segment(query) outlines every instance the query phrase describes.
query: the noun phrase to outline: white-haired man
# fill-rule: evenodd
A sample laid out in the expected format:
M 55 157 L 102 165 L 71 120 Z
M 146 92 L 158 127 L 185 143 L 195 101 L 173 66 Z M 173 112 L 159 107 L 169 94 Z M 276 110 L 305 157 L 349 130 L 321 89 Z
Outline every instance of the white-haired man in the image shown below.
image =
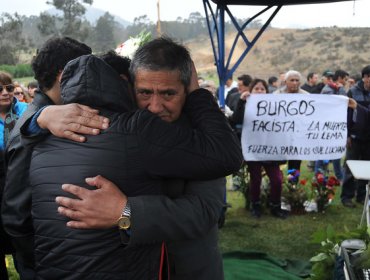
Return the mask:
M 300 73 L 300 72 L 294 70 L 290 70 L 285 73 L 285 86 L 282 87 L 276 90 L 274 93 L 309 93 L 301 88 L 300 86 L 301 84 L 302 76 Z

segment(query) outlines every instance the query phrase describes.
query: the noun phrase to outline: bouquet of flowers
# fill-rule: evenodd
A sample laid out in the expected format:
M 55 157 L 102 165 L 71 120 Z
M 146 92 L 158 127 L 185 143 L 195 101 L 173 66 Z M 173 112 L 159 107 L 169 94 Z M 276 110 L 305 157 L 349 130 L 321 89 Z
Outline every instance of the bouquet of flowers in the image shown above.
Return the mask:
M 283 194 L 284 202 L 290 205 L 291 212 L 302 213 L 304 212 L 304 203 L 308 200 L 308 196 L 305 185 L 306 187 L 307 180 L 303 179 L 299 180 L 300 171 L 295 169 L 290 169 L 292 170 L 288 170 L 287 179 L 283 186 Z
M 315 197 L 316 202 L 317 204 L 317 208 L 319 212 L 322 212 L 328 204 L 330 204 L 334 197 L 335 193 L 335 186 L 339 186 L 340 184 L 339 180 L 334 176 L 325 176 L 322 172 L 318 171 L 315 175 L 311 183 L 312 188 L 312 192 Z
M 115 50 L 115 51 L 118 55 L 132 59 L 137 49 L 144 44 L 150 41 L 151 41 L 151 33 L 144 30 L 139 33 L 136 37 L 131 37 L 127 40 L 119 45 Z

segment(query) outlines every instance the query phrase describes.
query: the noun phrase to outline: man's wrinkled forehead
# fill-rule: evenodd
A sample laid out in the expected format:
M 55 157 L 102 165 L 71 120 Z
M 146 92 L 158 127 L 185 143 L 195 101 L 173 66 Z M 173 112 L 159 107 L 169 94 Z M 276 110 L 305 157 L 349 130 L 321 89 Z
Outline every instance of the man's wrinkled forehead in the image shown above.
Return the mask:
M 141 84 L 145 82 L 154 81 L 161 84 L 162 85 L 174 85 L 179 86 L 183 85 L 180 75 L 180 71 L 176 70 L 156 70 L 138 69 L 135 74 L 135 82 L 134 80 L 135 85 Z

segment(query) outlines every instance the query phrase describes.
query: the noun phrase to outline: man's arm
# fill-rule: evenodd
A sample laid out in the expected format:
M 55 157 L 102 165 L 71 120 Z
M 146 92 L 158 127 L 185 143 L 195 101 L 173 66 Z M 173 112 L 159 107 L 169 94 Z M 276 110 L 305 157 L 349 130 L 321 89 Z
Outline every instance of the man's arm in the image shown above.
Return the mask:
M 206 181 L 191 181 L 184 186 L 185 190 L 178 198 L 170 198 L 164 195 L 152 196 L 141 196 L 128 198 L 131 206 L 131 231 L 130 244 L 139 244 L 162 241 L 192 239 L 206 234 L 217 222 L 224 204 L 225 188 L 225 178 Z M 127 197 L 112 183 L 100 176 L 86 180 L 89 185 L 97 186 L 97 190 L 89 190 L 73 185 L 63 185 L 64 190 L 75 195 L 78 199 L 57 196 L 56 200 L 59 205 L 58 212 L 70 218 L 67 226 L 80 229 L 107 228 L 116 226 L 123 209 L 127 202 Z
M 226 178 L 220 178 L 215 180 L 203 181 L 190 181 L 184 184 L 185 189 L 184 194 L 172 199 L 166 196 L 141 196 L 129 198 L 132 212 L 131 221 L 132 221 L 131 234 L 129 244 L 141 244 L 165 241 L 172 241 L 192 239 L 197 239 L 207 234 L 217 223 L 224 205 L 225 190 Z
M 191 127 L 187 124 L 182 125 L 165 122 L 148 111 L 144 110 L 136 112 L 130 119 L 121 118 L 122 124 L 120 122 L 117 126 L 123 127 L 123 132 L 137 132 L 138 138 L 138 146 L 141 150 L 143 161 L 143 165 L 147 173 L 151 176 L 159 176 L 167 178 L 181 178 L 191 180 L 198 179 L 213 179 L 231 174 L 239 169 L 243 160 L 239 140 L 231 128 L 228 121 L 218 107 L 212 95 L 206 90 L 200 89 L 188 95 L 184 110 L 191 123 Z M 225 149 L 225 143 L 227 143 L 227 149 Z
M 99 134 L 101 129 L 106 129 L 109 124 L 109 119 L 98 115 L 99 111 L 91 108 L 87 106 L 73 103 L 74 104 L 60 105 L 50 105 L 42 108 L 29 118 L 21 128 L 22 137 L 28 140 L 39 136 L 42 132 L 42 130 L 49 130 L 54 135 L 62 138 L 66 138 L 78 142 L 83 142 L 87 139 L 81 134 L 94 135 Z

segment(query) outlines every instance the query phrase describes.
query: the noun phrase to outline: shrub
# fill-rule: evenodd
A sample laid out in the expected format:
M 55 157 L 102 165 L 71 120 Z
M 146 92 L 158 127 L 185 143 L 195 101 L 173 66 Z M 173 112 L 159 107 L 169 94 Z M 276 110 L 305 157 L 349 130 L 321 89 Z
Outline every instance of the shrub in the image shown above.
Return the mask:
M 13 77 L 14 78 L 19 78 L 33 76 L 34 74 L 30 64 L 19 64 L 17 65 L 0 65 L 0 71 L 4 71 L 10 73 Z

